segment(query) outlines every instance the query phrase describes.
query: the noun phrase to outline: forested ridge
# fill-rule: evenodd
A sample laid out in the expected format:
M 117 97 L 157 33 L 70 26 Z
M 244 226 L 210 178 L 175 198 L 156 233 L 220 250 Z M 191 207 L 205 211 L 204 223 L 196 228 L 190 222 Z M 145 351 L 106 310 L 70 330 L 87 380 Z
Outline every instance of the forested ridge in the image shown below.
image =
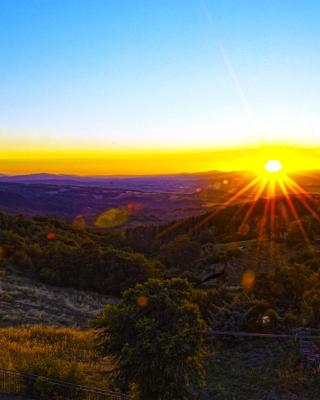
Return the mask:
M 302 325 L 316 327 L 320 322 L 320 315 L 318 309 L 320 282 L 319 274 L 320 264 L 318 245 L 319 225 L 300 205 L 299 199 L 293 198 L 300 217 L 299 222 L 292 217 L 284 221 L 281 214 L 275 215 L 275 229 L 272 237 L 266 228 L 263 239 L 258 236 L 265 203 L 264 199 L 259 200 L 244 230 L 241 222 L 252 203 L 226 207 L 217 213 L 213 212 L 179 221 L 163 226 L 141 227 L 130 229 L 97 229 L 80 226 L 52 217 L 32 217 L 0 215 L 1 268 L 11 269 L 30 278 L 54 285 L 98 292 L 103 294 L 120 296 L 123 291 L 149 279 L 168 279 L 178 277 L 187 279 L 194 287 L 194 294 L 207 321 L 216 328 L 259 329 L 264 330 L 296 328 Z M 299 229 L 301 222 L 311 241 L 306 245 Z M 279 197 L 277 209 L 281 210 L 281 203 L 286 200 Z
M 2 256 L 1 261 L 3 266 L 13 268 L 23 274 L 46 283 L 86 290 L 91 290 L 103 293 L 114 294 L 120 294 L 123 289 L 133 286 L 135 283 L 144 281 L 151 277 L 156 277 L 160 272 L 160 268 L 157 262 L 149 260 L 141 254 L 126 250 L 121 233 L 100 233 L 87 229 L 80 229 L 56 218 L 13 216 L 0 215 L 0 239 Z

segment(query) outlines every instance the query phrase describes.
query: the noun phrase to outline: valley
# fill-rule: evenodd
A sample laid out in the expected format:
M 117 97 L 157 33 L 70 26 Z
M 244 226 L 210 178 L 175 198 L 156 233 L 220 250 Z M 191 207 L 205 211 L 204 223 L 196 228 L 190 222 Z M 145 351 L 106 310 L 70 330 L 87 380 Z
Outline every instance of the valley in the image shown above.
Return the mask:
M 129 330 L 151 329 L 156 319 L 140 326 L 139 318 L 146 322 L 150 310 L 157 312 L 157 296 L 146 291 L 153 286 L 178 285 L 177 296 L 188 293 L 188 306 L 195 307 L 209 331 L 222 331 L 273 333 L 293 333 L 306 330 L 318 331 L 320 322 L 318 312 L 320 280 L 320 229 L 316 216 L 320 211 L 319 187 L 314 179 L 305 180 L 309 192 L 281 194 L 271 198 L 264 193 L 254 200 L 251 192 L 241 192 L 241 187 L 248 184 L 250 177 L 238 179 L 230 175 L 219 178 L 220 185 L 197 186 L 189 180 L 182 189 L 180 181 L 175 181 L 175 191 L 155 191 L 140 187 L 118 188 L 62 182 L 0 182 L 0 328 L 4 346 L 0 353 L 0 366 L 16 370 L 103 388 L 113 385 L 111 373 L 119 362 L 110 355 L 103 357 L 96 351 L 98 326 L 107 310 L 133 312 L 136 317 L 123 320 L 124 325 L 116 329 L 116 338 L 126 335 L 127 325 L 138 320 Z M 207 385 L 202 391 L 203 399 L 249 399 L 314 400 L 313 395 L 318 389 L 318 381 L 306 367 L 293 341 L 268 343 L 259 339 L 214 338 L 206 339 L 205 369 Z M 162 324 L 151 336 L 162 335 Z M 135 299 L 135 293 L 146 293 Z

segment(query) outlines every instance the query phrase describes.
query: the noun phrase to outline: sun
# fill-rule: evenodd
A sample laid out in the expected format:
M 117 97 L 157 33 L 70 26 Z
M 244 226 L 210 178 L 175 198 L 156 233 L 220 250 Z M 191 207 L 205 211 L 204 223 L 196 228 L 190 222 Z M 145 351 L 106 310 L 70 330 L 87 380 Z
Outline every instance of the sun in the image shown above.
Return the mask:
M 265 165 L 265 170 L 269 173 L 276 173 L 280 172 L 283 168 L 283 167 L 280 161 L 278 160 L 269 160 Z

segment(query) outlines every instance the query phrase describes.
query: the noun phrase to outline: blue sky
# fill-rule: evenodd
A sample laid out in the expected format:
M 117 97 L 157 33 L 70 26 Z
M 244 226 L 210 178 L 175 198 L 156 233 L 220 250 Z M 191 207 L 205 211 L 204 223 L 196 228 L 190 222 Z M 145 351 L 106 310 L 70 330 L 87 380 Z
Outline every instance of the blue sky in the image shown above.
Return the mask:
M 301 145 L 320 144 L 320 3 L 316 1 L 180 0 L 137 1 L 131 0 L 2 0 L 0 6 L 0 47 L 1 55 L 0 138 L 4 148 L 85 148 L 96 149 L 217 148 L 249 144 L 281 142 Z

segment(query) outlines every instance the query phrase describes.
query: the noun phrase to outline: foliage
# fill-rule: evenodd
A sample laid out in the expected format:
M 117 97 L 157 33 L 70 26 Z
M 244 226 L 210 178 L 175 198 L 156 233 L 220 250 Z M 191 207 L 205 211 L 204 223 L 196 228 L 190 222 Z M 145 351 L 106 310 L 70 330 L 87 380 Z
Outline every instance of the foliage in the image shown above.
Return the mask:
M 31 218 L 19 216 L 15 217 L 0 215 L 0 240 L 1 248 L 6 257 L 0 261 L 3 268 L 10 266 L 30 277 L 38 279 L 43 282 L 61 286 L 97 291 L 106 294 L 120 294 L 122 290 L 131 287 L 138 282 L 142 282 L 152 277 L 160 277 L 162 267 L 160 263 L 147 259 L 144 255 L 125 250 L 121 247 L 124 243 L 121 234 L 99 233 L 89 229 L 79 229 L 65 222 L 52 218 L 39 217 Z M 118 248 L 113 247 L 117 244 Z
M 264 299 L 270 303 L 282 308 L 292 309 L 299 312 L 301 309 L 304 294 L 312 288 L 320 288 L 319 272 L 312 271 L 305 265 L 295 264 L 297 265 L 287 266 L 280 268 L 275 268 L 267 272 L 260 275 L 255 288 L 254 292 L 256 296 Z
M 305 369 L 300 356 L 297 351 L 295 343 L 288 341 L 273 341 L 271 345 L 267 340 L 252 340 L 234 341 L 219 345 L 215 352 L 215 356 L 208 361 L 207 374 L 208 389 L 209 393 L 208 399 L 223 400 L 248 400 L 269 399 L 290 400 L 288 399 L 313 400 L 320 397 L 319 376 L 313 376 Z
M 317 238 L 319 225 L 302 215 L 301 221 L 290 221 L 284 226 L 279 215 L 275 216 L 275 239 L 279 239 L 285 255 L 283 262 L 275 267 L 275 259 L 266 268 L 254 254 L 264 245 L 263 241 L 245 239 L 257 237 L 265 202 L 259 199 L 245 235 L 239 231 L 239 224 L 248 209 L 248 205 L 228 207 L 214 218 L 208 214 L 183 220 L 161 227 L 140 227 L 123 231 L 106 230 L 102 232 L 72 225 L 54 218 L 10 216 L 0 215 L 0 270 L 2 274 L 12 267 L 21 274 L 52 284 L 109 294 L 120 295 L 125 290 L 120 304 L 107 307 L 97 322 L 97 336 L 101 353 L 113 358 L 113 363 L 98 358 L 92 347 L 92 333 L 39 327 L 0 331 L 0 366 L 78 382 L 100 384 L 107 382 L 109 369 L 118 366 L 114 372 L 116 383 L 122 390 L 129 391 L 138 399 L 192 399 L 203 382 L 203 353 L 205 322 L 211 329 L 222 330 L 284 333 L 295 332 L 300 328 L 320 329 L 320 256 L 316 246 L 307 246 L 301 237 L 299 225 L 302 221 L 310 237 Z M 266 387 L 263 367 L 242 369 L 241 363 L 235 369 L 225 357 L 223 367 L 228 369 L 226 382 L 219 382 L 219 356 L 209 363 L 209 377 L 216 386 L 210 385 L 210 394 L 218 399 L 230 398 L 231 390 L 238 399 L 250 398 L 246 387 L 255 388 L 256 379 L 262 379 L 261 387 Z M 290 363 L 278 369 L 272 364 L 277 377 L 273 376 L 270 369 L 268 379 L 287 393 L 290 382 L 301 392 L 301 387 L 308 381 L 291 348 Z M 196 284 L 214 270 L 214 264 L 226 266 L 227 279 L 233 273 L 232 283 L 221 280 L 212 282 L 213 287 Z M 253 265 L 255 280 L 250 290 L 241 288 L 241 275 Z M 33 397 L 54 398 L 52 393 L 43 392 L 46 386 L 41 380 L 32 386 Z M 0 300 L 8 308 L 11 300 L 15 301 L 15 293 L 2 292 Z M 242 342 L 232 339 L 233 347 L 239 346 L 240 359 L 244 352 L 253 353 L 253 349 L 243 349 Z M 224 338 L 214 350 L 221 356 L 220 346 L 233 359 L 224 342 L 232 343 Z M 276 241 L 266 237 L 269 259 Z M 186 276 L 195 286 L 182 279 L 165 280 L 166 276 Z M 240 390 L 233 382 L 242 378 L 247 386 Z M 260 392 L 260 398 L 267 394 Z
M 113 356 L 118 365 L 116 380 L 121 388 L 127 390 L 130 384 L 135 384 L 141 400 L 159 399 L 164 400 L 192 398 L 190 390 L 202 385 L 204 372 L 202 361 L 204 353 L 203 348 L 203 336 L 205 329 L 205 324 L 201 317 L 198 306 L 192 302 L 192 288 L 185 280 L 179 279 L 163 280 L 151 280 L 143 284 L 139 284 L 124 293 L 122 302 L 115 306 L 107 306 L 97 322 L 97 336 L 100 350 L 105 355 Z
M 160 250 L 160 254 L 159 258 L 161 262 L 170 268 L 176 268 L 181 270 L 185 270 L 189 267 L 195 264 L 200 257 L 201 247 L 198 243 L 193 241 L 186 235 L 183 235 L 176 238 L 168 243 L 161 246 Z
M 107 359 L 102 360 L 95 349 L 93 332 L 89 330 L 83 331 L 77 329 L 48 327 L 36 325 L 29 327 L 25 326 L 17 328 L 0 328 L 0 368 L 16 370 L 22 372 L 38 374 L 46 378 L 51 378 L 100 387 L 104 387 L 108 382 L 108 376 L 113 367 L 110 361 Z
M 44 359 L 37 362 L 24 368 L 22 372 L 27 375 L 24 377 L 25 393 L 27 396 L 35 400 L 62 400 L 66 397 L 67 393 L 61 391 L 59 386 L 55 385 L 51 380 L 58 381 L 62 381 L 74 384 L 81 384 L 84 380 L 84 378 L 79 367 L 76 363 L 67 364 L 62 367 L 60 362 L 57 360 L 48 360 Z M 36 374 L 36 377 L 31 376 Z
M 10 302 L 13 298 L 13 297 L 12 293 L 6 292 L 5 292 L 1 294 L 0 297 L 0 301 Z

